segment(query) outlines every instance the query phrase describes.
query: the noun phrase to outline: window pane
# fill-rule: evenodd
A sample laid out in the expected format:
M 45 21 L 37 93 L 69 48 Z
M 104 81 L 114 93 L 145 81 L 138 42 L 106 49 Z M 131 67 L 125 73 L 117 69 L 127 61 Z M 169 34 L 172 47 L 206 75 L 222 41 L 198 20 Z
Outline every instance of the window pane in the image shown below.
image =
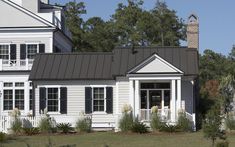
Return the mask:
M 58 109 L 59 100 L 58 99 L 58 88 L 48 88 L 48 94 L 47 107 L 49 112 L 56 112 L 60 111 Z
M 12 110 L 13 108 L 13 94 L 12 96 L 13 92 L 12 90 L 5 90 L 3 91 L 3 95 L 4 103 L 3 101 L 4 105 L 4 110 Z
M 9 60 L 9 45 L 0 45 L 0 59 L 4 59 Z
M 104 88 L 93 88 L 93 111 L 104 111 Z
M 27 58 L 30 59 L 34 59 L 35 56 L 37 52 L 38 46 L 37 44 L 28 44 L 27 47 Z
M 141 89 L 170 89 L 170 83 L 141 83 Z
M 6 82 L 5 84 L 4 82 L 4 87 L 13 87 L 13 83 Z
M 165 90 L 164 93 L 164 106 L 166 106 L 170 107 L 170 90 Z
M 15 87 L 24 87 L 24 83 L 22 82 L 16 82 L 15 85 Z
M 15 90 L 15 107 L 19 109 L 20 110 L 24 110 L 24 90 Z

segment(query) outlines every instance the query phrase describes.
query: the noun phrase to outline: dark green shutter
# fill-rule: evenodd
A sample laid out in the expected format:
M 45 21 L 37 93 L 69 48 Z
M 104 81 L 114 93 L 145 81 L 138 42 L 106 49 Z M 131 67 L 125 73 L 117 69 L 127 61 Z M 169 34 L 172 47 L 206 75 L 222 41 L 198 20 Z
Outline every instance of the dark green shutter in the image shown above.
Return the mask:
M 11 44 L 10 47 L 10 59 L 12 60 L 16 60 L 16 44 Z
M 39 44 L 39 53 L 45 53 L 45 44 Z
M 63 114 L 67 114 L 67 88 L 65 87 L 61 87 L 60 90 L 60 94 L 61 92 L 60 97 L 61 95 L 60 100 L 60 113 Z
M 42 87 L 38 90 L 40 90 L 39 95 L 40 93 L 39 99 L 40 97 L 39 111 L 40 115 L 42 110 L 43 112 L 46 107 L 46 88 Z
M 26 59 L 26 44 L 21 44 L 20 47 L 20 59 L 22 59 L 22 60 Z
M 88 114 L 92 113 L 92 88 L 90 87 L 85 87 L 85 113 Z
M 111 114 L 113 113 L 113 88 L 111 87 L 106 87 L 106 113 Z

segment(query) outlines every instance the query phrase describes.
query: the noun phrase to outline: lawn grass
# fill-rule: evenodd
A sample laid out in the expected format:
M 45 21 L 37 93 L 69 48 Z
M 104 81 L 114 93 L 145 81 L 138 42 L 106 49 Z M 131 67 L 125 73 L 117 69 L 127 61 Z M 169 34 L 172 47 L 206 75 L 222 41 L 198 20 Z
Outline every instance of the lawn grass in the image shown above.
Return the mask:
M 191 133 L 165 134 L 167 133 L 159 134 L 146 134 L 142 135 L 136 134 L 127 134 L 108 132 L 96 132 L 94 133 L 85 134 L 65 135 L 54 135 L 50 136 L 51 142 L 57 147 L 63 145 L 71 144 L 76 144 L 76 147 L 105 147 L 106 144 L 110 147 L 199 147 L 209 147 L 211 142 L 203 138 L 203 134 L 201 132 Z M 9 141 L 6 143 L 4 143 L 4 147 L 26 147 L 26 143 L 30 144 L 31 147 L 45 147 L 46 143 L 47 145 L 49 136 L 37 135 L 39 136 L 21 136 Z M 231 147 L 235 145 L 235 135 L 230 134 L 228 138 Z

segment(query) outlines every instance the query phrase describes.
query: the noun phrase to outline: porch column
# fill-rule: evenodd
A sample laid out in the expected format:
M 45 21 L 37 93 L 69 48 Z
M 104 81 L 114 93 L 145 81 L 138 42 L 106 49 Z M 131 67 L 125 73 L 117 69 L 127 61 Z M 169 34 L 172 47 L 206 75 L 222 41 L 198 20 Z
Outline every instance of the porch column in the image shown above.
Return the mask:
M 171 108 L 170 106 L 171 114 L 171 122 L 175 123 L 176 121 L 176 80 L 172 80 L 171 83 Z
M 129 103 L 133 110 L 134 111 L 134 81 L 133 80 L 129 80 Z M 135 112 L 133 112 L 133 113 L 134 113 Z
M 138 117 L 140 108 L 140 104 L 139 93 L 139 80 L 135 80 L 135 100 L 134 113 L 135 117 Z
M 177 112 L 176 112 L 177 114 L 182 107 L 181 102 L 181 79 L 179 80 L 177 80 Z

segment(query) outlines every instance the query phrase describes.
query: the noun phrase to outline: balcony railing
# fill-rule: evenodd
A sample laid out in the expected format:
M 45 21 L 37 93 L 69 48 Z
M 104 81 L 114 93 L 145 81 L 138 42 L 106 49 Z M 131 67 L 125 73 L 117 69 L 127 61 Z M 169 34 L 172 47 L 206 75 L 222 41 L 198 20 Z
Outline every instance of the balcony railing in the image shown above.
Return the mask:
M 0 71 L 16 70 L 31 70 L 33 63 L 33 59 L 17 60 L 10 60 L 0 59 Z
M 151 113 L 151 109 L 140 109 L 139 118 L 141 121 L 150 121 L 151 119 L 152 114 Z M 170 120 L 170 109 L 166 108 L 168 109 L 158 109 L 158 114 L 159 118 L 163 121 L 167 121 Z

